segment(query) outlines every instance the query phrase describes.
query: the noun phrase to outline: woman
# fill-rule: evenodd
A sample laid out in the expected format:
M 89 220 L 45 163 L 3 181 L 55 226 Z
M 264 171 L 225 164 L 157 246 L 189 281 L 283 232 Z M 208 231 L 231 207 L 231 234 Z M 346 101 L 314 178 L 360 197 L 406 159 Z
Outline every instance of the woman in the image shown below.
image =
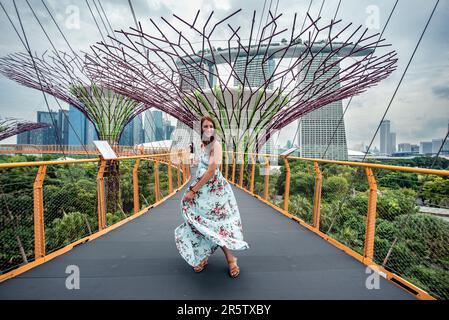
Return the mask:
M 214 121 L 209 117 L 202 117 L 201 122 L 201 136 L 202 140 L 200 157 L 194 182 L 185 193 L 182 202 L 182 215 L 185 222 L 175 229 L 175 240 L 177 248 L 181 255 L 193 268 L 195 272 L 201 272 L 207 263 L 209 255 L 213 254 L 218 247 L 222 248 L 229 266 L 229 275 L 234 278 L 239 275 L 240 269 L 237 263 L 237 259 L 230 250 L 242 250 L 249 249 L 248 243 L 243 240 L 243 230 L 238 207 L 230 185 L 221 174 L 220 165 L 222 158 L 222 145 L 214 138 L 215 126 Z

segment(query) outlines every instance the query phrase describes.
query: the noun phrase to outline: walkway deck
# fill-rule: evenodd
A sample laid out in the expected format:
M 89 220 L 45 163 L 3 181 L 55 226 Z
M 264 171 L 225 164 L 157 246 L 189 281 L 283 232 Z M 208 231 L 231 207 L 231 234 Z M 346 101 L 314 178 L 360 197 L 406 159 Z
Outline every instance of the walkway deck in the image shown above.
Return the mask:
M 226 299 L 416 299 L 410 293 L 380 277 L 380 289 L 368 290 L 365 286 L 366 277 L 365 266 L 289 218 L 281 214 L 269 206 L 233 186 L 241 214 L 245 239 L 251 246 L 250 250 L 233 252 L 239 257 L 240 277 L 232 280 L 227 273 L 227 265 L 220 249 L 209 259 L 209 263 L 201 273 L 195 273 L 179 254 L 175 246 L 173 230 L 183 222 L 180 212 L 180 201 L 185 188 L 171 198 L 146 214 L 99 238 L 81 245 L 66 253 L 17 277 L 0 283 L 0 300 L 13 299 Z M 77 265 L 80 270 L 80 290 L 67 290 L 65 284 L 67 275 L 65 271 L 68 265 Z

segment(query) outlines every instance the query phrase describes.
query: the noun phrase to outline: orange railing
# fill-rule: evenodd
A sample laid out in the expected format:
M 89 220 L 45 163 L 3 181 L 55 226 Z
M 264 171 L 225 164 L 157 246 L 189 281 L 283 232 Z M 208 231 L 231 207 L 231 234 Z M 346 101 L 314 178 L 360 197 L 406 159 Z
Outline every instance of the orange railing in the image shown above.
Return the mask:
M 81 155 L 87 155 L 92 156 L 99 155 L 99 153 L 95 146 L 75 146 L 65 145 L 61 146 L 57 145 L 31 145 L 27 144 L 23 145 L 17 144 L 15 145 L 0 145 L 0 154 L 58 154 Z M 124 156 L 128 156 L 144 154 L 156 154 L 169 152 L 169 148 L 165 147 L 149 147 L 127 146 L 114 146 L 113 148 L 117 155 Z
M 449 170 L 440 170 L 359 162 L 338 161 L 266 154 L 245 153 L 225 151 L 221 170 L 226 179 L 235 186 L 249 193 L 317 234 L 337 247 L 392 281 L 423 299 L 449 299 L 449 289 L 443 279 L 449 277 L 449 271 L 444 259 L 449 259 L 449 250 L 446 250 L 449 237 L 449 222 L 436 217 L 425 216 L 415 212 L 416 207 L 414 196 L 409 196 L 410 188 L 390 188 L 386 185 L 385 172 L 394 177 L 393 172 L 400 174 L 397 178 L 400 185 L 407 185 L 411 182 L 425 184 L 427 176 L 448 178 Z M 323 185 L 326 189 L 326 198 L 335 193 L 346 199 L 336 199 L 341 209 L 332 209 L 330 202 L 322 203 Z M 282 176 L 270 174 L 270 160 L 276 163 L 281 159 Z M 344 193 L 339 188 L 335 181 L 347 181 L 358 184 Z M 276 188 L 271 185 L 270 176 L 274 176 L 278 179 Z M 335 232 L 336 221 L 343 221 L 341 230 Z M 430 257 L 431 250 L 436 248 L 440 256 Z M 320 213 L 325 209 L 325 226 L 321 225 L 323 218 Z M 413 239 L 415 234 L 421 234 L 424 240 Z M 397 198 L 387 199 L 390 192 L 394 192 Z M 354 211 L 354 207 L 360 214 L 350 214 L 344 211 Z M 292 203 L 291 196 L 297 197 L 296 202 Z M 291 173 L 292 163 L 297 170 Z M 296 194 L 290 194 L 293 186 Z M 347 202 L 356 203 L 361 202 L 351 206 Z M 283 185 L 283 190 L 279 190 L 279 185 Z M 437 248 L 434 242 L 440 242 Z M 260 160 L 257 164 L 254 157 Z M 375 181 L 378 175 L 380 182 Z M 298 193 L 305 194 L 301 198 Z M 258 167 L 259 175 L 255 174 Z M 292 183 L 292 173 L 295 179 Z M 382 238 L 389 232 L 388 237 Z
M 427 177 L 443 177 L 434 180 L 438 183 L 446 182 L 449 171 L 358 162 L 337 161 L 265 154 L 225 152 L 221 170 L 229 182 L 249 193 L 300 224 L 380 274 L 423 299 L 448 298 L 448 289 L 445 285 L 448 272 L 445 263 L 449 257 L 447 242 L 449 235 L 449 222 L 437 218 L 425 216 L 416 212 L 415 195 L 409 190 L 412 184 L 422 184 L 425 194 L 429 189 Z M 117 161 L 120 165 L 118 178 L 114 176 L 114 165 L 98 158 L 66 161 L 52 161 L 12 163 L 0 163 L 1 207 L 3 211 L 0 222 L 3 230 L 9 231 L 2 238 L 2 245 L 7 249 L 2 254 L 8 258 L 1 261 L 12 264 L 3 266 L 0 281 L 10 278 L 69 250 L 78 244 L 95 238 L 142 214 L 165 200 L 186 184 L 191 175 L 187 150 L 172 153 L 121 157 Z M 110 208 L 115 179 L 120 180 L 120 194 L 115 211 Z M 280 158 L 283 169 L 282 175 L 270 175 L 270 162 Z M 407 188 L 393 187 L 396 198 L 388 198 L 390 192 L 388 183 Z M 172 168 L 177 169 L 177 189 L 174 191 Z M 34 181 L 33 189 L 29 190 L 19 185 L 30 185 L 29 181 Z M 385 173 L 402 173 L 399 177 L 386 176 Z M 66 197 L 65 187 L 76 197 Z M 168 171 L 160 170 L 161 163 Z M 32 240 L 26 230 L 31 230 Z M 162 187 L 161 178 L 167 184 Z M 264 161 L 257 163 L 255 157 Z M 245 170 L 245 166 L 250 166 L 251 170 Z M 278 184 L 273 188 L 273 182 Z
M 0 281 L 10 278 L 65 252 L 79 244 L 96 238 L 128 221 L 136 218 L 164 201 L 185 185 L 190 178 L 190 171 L 187 149 L 169 153 L 120 157 L 110 162 L 100 158 L 57 161 L 40 161 L 32 162 L 0 163 L 0 206 L 1 210 L 0 221 L 1 242 Z M 117 197 L 112 197 L 112 191 L 118 193 Z

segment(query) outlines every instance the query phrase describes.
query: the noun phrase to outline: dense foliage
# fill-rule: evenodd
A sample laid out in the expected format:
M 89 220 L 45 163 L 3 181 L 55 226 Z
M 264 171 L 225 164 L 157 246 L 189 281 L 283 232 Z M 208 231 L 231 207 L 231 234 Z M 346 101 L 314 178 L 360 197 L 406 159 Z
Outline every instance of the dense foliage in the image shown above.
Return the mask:
M 98 231 L 97 186 L 96 180 L 98 169 L 98 162 L 90 163 L 47 166 L 43 188 L 44 202 L 45 245 L 46 253 L 52 252 Z M 38 170 L 37 166 L 0 169 L 0 273 L 6 272 L 34 259 L 34 219 L 33 184 Z M 118 212 L 108 212 L 106 217 L 108 226 L 127 218 L 134 213 L 132 170 L 135 160 L 125 160 L 120 162 L 120 183 L 121 201 Z M 141 161 L 138 173 L 139 182 L 140 210 L 155 202 L 154 187 L 154 167 L 152 161 Z M 58 156 L 46 156 L 42 157 L 28 156 L 18 156 L 10 157 L 2 156 L 0 162 L 17 162 L 49 160 L 54 160 Z M 167 166 L 159 164 L 159 173 L 161 198 L 168 195 L 168 177 Z M 172 179 L 174 187 L 177 181 L 176 170 L 172 168 Z
M 440 299 L 449 299 L 449 225 L 449 221 L 436 216 L 420 213 L 418 205 L 436 206 L 449 208 L 449 178 L 432 175 L 425 175 L 380 169 L 373 170 L 378 188 L 374 261 Z M 368 185 L 365 172 L 362 168 L 331 164 L 319 164 L 323 177 L 322 188 L 320 230 L 363 255 L 366 218 L 368 207 Z M 315 188 L 315 170 L 312 163 L 290 160 L 290 186 L 289 211 L 311 225 Z M 286 176 L 283 161 L 279 161 L 281 174 L 269 174 L 269 201 L 282 208 Z M 422 167 L 431 167 L 435 158 L 417 158 L 404 160 L 390 160 L 387 164 L 399 166 Z M 263 197 L 264 185 L 263 164 L 256 164 L 254 192 Z M 449 169 L 449 160 L 439 159 L 432 168 L 437 169 Z M 251 165 L 244 170 L 245 187 L 249 189 L 249 182 L 251 175 Z M 239 181 L 239 166 L 237 166 L 235 181 Z

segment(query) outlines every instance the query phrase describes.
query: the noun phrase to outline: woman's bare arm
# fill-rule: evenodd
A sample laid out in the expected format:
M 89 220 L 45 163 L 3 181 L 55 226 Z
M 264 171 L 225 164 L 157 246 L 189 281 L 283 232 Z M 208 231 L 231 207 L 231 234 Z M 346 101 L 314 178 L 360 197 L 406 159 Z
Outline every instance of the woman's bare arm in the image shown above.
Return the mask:
M 221 144 L 217 141 L 215 141 L 210 153 L 208 169 L 206 171 L 201 177 L 200 179 L 192 188 L 194 192 L 198 191 L 214 174 L 218 165 L 220 165 L 222 158 L 222 149 Z

